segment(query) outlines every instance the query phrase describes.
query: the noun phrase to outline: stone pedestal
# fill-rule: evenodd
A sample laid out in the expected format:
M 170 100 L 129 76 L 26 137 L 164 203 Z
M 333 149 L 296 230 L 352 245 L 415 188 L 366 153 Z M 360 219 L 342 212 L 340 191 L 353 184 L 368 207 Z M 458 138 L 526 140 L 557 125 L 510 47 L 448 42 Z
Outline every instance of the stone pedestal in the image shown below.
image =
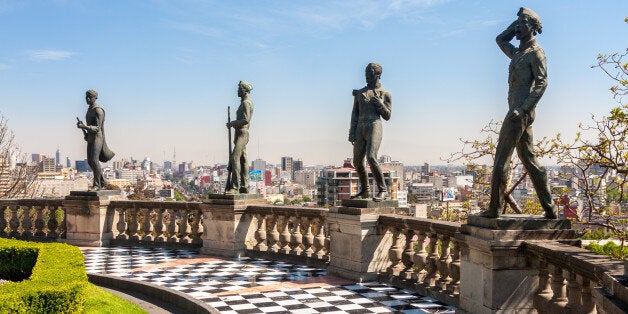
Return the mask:
M 201 204 L 201 208 L 203 213 L 203 246 L 200 253 L 211 255 L 215 255 L 227 257 L 238 257 L 244 255 L 245 249 L 245 241 L 248 230 L 257 226 L 251 226 L 251 217 L 244 215 L 244 210 L 250 205 L 265 205 L 265 200 L 260 194 L 238 194 L 232 195 L 214 194 L 210 194 L 208 199 Z
M 66 196 L 62 204 L 66 214 L 66 243 L 78 246 L 106 246 L 113 237 L 111 230 L 114 214 L 107 215 L 108 207 L 111 200 L 119 200 L 123 199 L 119 190 L 101 190 L 99 191 L 71 191 L 70 195 Z
M 575 238 L 576 234 L 569 221 L 544 219 L 540 216 L 512 215 L 504 215 L 496 219 L 491 219 L 475 216 L 470 216 L 467 224 L 462 225 L 460 234 L 455 237 L 461 243 L 460 288 L 460 307 L 463 313 L 520 313 L 535 312 L 533 305 L 533 299 L 538 287 L 538 269 L 535 265 L 531 265 L 520 248 L 523 241 L 571 240 Z
M 393 213 L 398 205 L 397 201 L 389 201 L 375 202 L 371 200 L 343 200 L 341 207 L 331 207 L 328 217 L 330 237 L 330 262 L 327 269 L 330 274 L 360 282 L 365 281 L 377 280 L 378 273 L 385 268 L 388 261 L 388 251 L 392 241 L 392 235 L 386 233 L 378 228 L 378 215 Z

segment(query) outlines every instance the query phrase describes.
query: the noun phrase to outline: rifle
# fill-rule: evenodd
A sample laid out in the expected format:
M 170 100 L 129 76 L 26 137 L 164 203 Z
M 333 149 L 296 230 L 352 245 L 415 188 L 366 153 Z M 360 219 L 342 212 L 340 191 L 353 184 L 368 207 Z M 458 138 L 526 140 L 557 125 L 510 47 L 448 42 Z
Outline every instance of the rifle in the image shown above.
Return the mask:
M 228 175 L 225 188 L 225 192 L 230 190 L 232 187 L 231 177 L 232 173 L 231 164 L 230 165 L 232 150 L 232 142 L 231 131 L 231 127 L 229 127 L 228 130 L 228 139 L 229 159 L 228 166 L 227 171 L 228 169 Z M 228 123 L 230 123 L 231 122 L 230 117 L 230 106 L 228 106 L 227 114 L 228 118 Z
M 87 138 L 88 134 L 86 130 L 82 129 L 80 130 L 82 131 L 84 135 L 84 139 L 87 140 Z M 77 117 L 76 116 L 77 122 L 83 122 Z

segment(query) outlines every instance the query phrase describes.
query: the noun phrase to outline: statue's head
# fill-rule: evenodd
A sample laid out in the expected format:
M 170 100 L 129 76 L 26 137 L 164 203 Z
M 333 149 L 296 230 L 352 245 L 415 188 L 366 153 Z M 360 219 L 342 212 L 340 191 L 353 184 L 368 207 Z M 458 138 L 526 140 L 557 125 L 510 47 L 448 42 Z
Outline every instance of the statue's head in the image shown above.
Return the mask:
M 86 102 L 91 105 L 95 102 L 98 97 L 98 95 L 97 91 L 91 89 L 87 91 L 86 92 Z
M 542 24 L 540 18 L 537 13 L 530 9 L 529 8 L 521 7 L 517 14 L 518 18 L 518 23 L 515 28 L 515 34 L 518 40 L 524 39 L 529 36 L 534 36 L 538 34 L 542 33 Z
M 243 81 L 240 81 L 238 85 L 238 96 L 243 96 L 243 95 L 248 93 L 253 89 L 251 84 L 247 82 Z
M 377 83 L 379 80 L 381 76 L 382 72 L 382 66 L 377 63 L 373 62 L 372 62 L 367 65 L 367 66 L 365 70 L 365 73 L 367 85 L 371 86 Z

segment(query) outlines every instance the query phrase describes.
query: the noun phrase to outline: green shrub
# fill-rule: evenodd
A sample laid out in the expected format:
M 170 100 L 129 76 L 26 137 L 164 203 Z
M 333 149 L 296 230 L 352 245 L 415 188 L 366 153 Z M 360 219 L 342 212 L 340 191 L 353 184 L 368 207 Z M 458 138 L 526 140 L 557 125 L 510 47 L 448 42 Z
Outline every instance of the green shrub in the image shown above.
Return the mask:
M 77 247 L 59 243 L 36 243 L 14 240 L 0 239 L 0 248 L 20 252 L 28 248 L 36 252 L 36 260 L 30 278 L 22 281 L 4 284 L 0 286 L 0 313 L 75 313 L 83 311 L 86 296 L 87 276 L 84 266 L 83 256 Z M 18 264 L 26 265 L 26 261 Z M 2 260 L 3 266 L 6 261 Z M 18 256 L 28 256 L 24 254 Z
M 603 245 L 600 245 L 596 243 L 591 243 L 584 248 L 599 254 L 609 256 L 618 259 L 622 260 L 628 253 L 628 247 L 624 247 L 622 253 L 621 246 L 611 241 Z
M 15 246 L 2 246 L 0 243 L 0 278 L 12 281 L 21 281 L 29 278 L 37 260 L 38 253 L 38 249 L 29 245 L 16 244 Z
M 603 229 L 599 228 L 598 229 L 588 230 L 586 232 L 582 237 L 583 240 L 599 240 L 612 238 L 615 235 L 611 232 L 607 232 Z

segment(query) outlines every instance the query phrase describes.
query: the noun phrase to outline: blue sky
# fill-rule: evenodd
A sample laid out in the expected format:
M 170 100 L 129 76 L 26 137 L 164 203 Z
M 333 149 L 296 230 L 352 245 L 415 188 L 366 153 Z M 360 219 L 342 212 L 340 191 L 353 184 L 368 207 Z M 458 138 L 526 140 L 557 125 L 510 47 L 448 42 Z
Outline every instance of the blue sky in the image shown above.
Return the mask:
M 75 128 L 75 117 L 85 115 L 84 91 L 91 88 L 100 91 L 99 103 L 105 108 L 108 143 L 120 158 L 163 160 L 164 153 L 169 160 L 176 146 L 177 160 L 209 165 L 227 160 L 226 106 L 238 107 L 237 81 L 248 80 L 255 87 L 251 94 L 255 106 L 248 149 L 249 159 L 261 158 L 277 164 L 284 155 L 302 159 L 306 165 L 339 163 L 353 151 L 347 138 L 352 102 L 351 89 L 364 87 L 364 67 L 373 60 L 383 65 L 382 86 L 393 94 L 392 119 L 384 124 L 384 138 L 379 151 L 407 164 L 442 163 L 439 159 L 461 148 L 457 138 L 478 136 L 480 128 L 491 120 L 501 120 L 507 111 L 507 60 L 493 40 L 516 16 L 519 6 L 531 7 L 543 20 L 543 33 L 537 38 L 547 55 L 549 87 L 538 106 L 534 129 L 536 137 L 576 133 L 578 123 L 608 112 L 615 103 L 607 90 L 612 83 L 601 71 L 589 67 L 595 63 L 597 54 L 623 51 L 627 48 L 628 26 L 622 21 L 628 14 L 628 1 L 580 1 L 574 0 L 528 1 L 412 0 L 306 1 L 0 1 L 0 112 L 7 118 L 24 152 L 53 154 L 57 147 L 73 160 L 84 158 L 85 145 L 80 131 Z

